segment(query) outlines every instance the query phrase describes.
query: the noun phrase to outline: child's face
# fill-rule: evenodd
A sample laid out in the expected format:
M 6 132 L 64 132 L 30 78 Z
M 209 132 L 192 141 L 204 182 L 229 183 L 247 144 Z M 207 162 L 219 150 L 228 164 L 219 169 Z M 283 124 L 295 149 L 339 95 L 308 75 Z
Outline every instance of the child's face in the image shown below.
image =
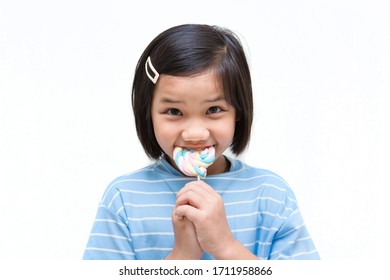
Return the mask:
M 229 147 L 232 141 L 234 133 L 236 117 L 235 108 L 226 101 L 213 72 L 208 71 L 194 76 L 182 77 L 166 75 L 160 75 L 154 93 L 152 104 L 152 118 L 155 135 L 159 144 L 162 149 L 170 158 L 171 164 L 175 165 L 172 159 L 173 151 L 176 146 L 182 147 L 188 149 L 203 149 L 210 146 L 214 146 L 215 150 L 216 160 L 213 165 L 208 168 L 208 175 L 224 172 L 226 165 L 224 158 L 219 156 Z

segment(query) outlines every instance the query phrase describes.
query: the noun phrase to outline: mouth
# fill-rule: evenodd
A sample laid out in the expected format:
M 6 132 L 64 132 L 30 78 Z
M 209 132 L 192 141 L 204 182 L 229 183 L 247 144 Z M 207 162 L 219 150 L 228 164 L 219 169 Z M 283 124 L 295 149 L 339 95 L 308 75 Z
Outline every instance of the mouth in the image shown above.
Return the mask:
M 202 146 L 197 145 L 193 146 L 184 146 L 186 147 L 177 146 L 183 149 L 185 149 L 189 151 L 203 151 L 212 147 L 215 148 L 215 145 L 206 146 Z
M 214 145 L 210 146 L 188 146 L 185 148 L 178 146 L 175 147 L 172 158 L 178 170 L 187 176 L 197 176 L 199 181 L 200 177 L 205 179 L 207 172 L 207 168 L 214 163 L 215 159 L 215 152 Z

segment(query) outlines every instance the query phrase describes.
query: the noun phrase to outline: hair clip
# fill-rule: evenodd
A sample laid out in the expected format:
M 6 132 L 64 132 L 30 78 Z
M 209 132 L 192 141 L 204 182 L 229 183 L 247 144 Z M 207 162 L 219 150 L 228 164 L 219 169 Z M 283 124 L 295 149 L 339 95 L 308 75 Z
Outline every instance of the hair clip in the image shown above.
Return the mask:
M 146 61 L 145 66 L 145 70 L 147 75 L 151 81 L 152 81 L 155 85 L 159 77 L 159 73 L 156 70 L 152 64 L 150 56 L 149 56 Z M 148 69 L 149 67 L 154 74 L 154 78 L 149 72 L 149 69 Z

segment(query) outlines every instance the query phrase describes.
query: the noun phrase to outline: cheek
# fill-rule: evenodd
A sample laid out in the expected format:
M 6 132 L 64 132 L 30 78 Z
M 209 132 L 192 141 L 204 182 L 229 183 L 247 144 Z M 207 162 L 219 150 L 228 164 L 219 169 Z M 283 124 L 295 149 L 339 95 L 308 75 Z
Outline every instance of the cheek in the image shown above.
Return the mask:
M 163 142 L 166 140 L 164 140 L 167 136 L 166 137 L 166 132 L 164 128 L 164 127 L 157 123 L 154 123 L 153 125 L 154 131 L 156 138 L 160 145 L 161 147 L 161 143 L 159 142 Z
M 221 146 L 222 149 L 222 147 L 226 148 L 229 147 L 232 142 L 234 134 L 235 128 L 235 122 L 230 120 L 222 123 L 221 123 L 215 127 L 213 135 L 214 137 Z
M 235 129 L 236 122 L 234 118 L 232 117 L 231 117 L 226 120 L 225 121 L 224 126 L 223 124 L 224 129 L 223 129 L 219 132 L 224 135 L 225 138 L 233 138 L 234 133 Z
M 176 138 L 175 139 L 177 132 L 177 127 L 170 125 L 165 124 L 157 121 L 157 122 L 153 124 L 154 132 L 158 143 L 165 153 L 169 154 L 171 151 L 174 142 Z
M 230 145 L 232 143 L 235 129 L 235 126 L 227 126 L 224 128 L 226 129 L 221 132 L 221 138 L 223 138 L 226 145 Z

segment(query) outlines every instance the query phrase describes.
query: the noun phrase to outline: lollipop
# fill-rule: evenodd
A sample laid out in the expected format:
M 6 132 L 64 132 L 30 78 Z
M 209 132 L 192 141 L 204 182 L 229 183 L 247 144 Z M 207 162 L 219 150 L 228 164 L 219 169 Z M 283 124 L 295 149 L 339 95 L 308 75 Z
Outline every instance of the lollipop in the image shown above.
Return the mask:
M 207 172 L 207 167 L 213 163 L 215 159 L 215 150 L 213 146 L 211 146 L 201 151 L 199 150 L 188 150 L 184 148 L 178 147 L 174 148 L 173 157 L 177 166 L 185 175 L 190 176 L 197 176 L 199 181 L 200 177 L 205 179 Z

